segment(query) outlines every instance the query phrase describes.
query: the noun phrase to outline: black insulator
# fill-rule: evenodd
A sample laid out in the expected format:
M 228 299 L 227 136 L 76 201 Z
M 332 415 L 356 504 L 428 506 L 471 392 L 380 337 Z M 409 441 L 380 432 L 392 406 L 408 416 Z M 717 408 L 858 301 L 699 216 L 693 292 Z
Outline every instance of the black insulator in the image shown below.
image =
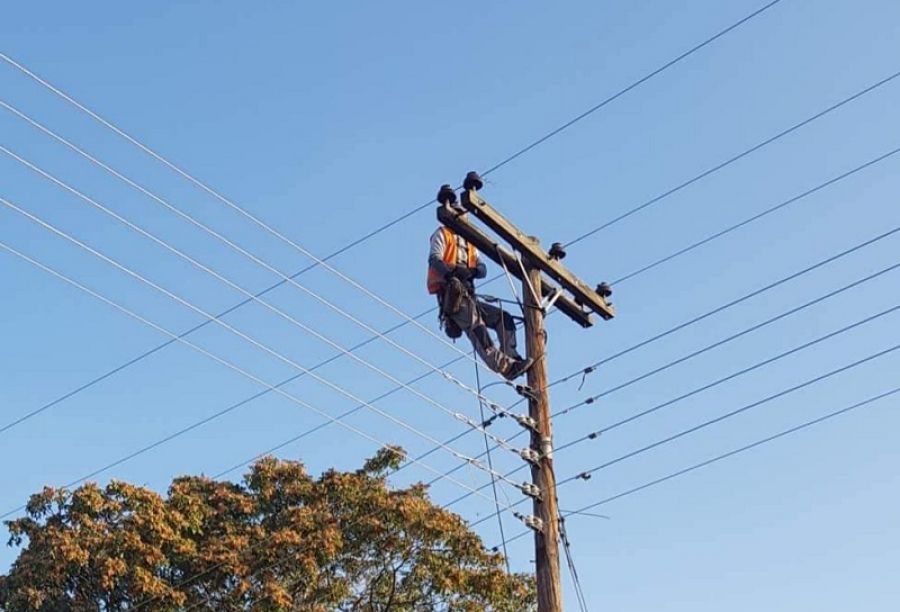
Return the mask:
M 457 196 L 454 189 L 448 184 L 445 184 L 441 186 L 436 198 L 438 202 L 444 205 L 454 205 L 457 201 Z
M 478 173 L 474 171 L 469 171 L 464 179 L 463 186 L 465 190 L 475 190 L 477 191 L 482 189 L 484 185 L 482 178 L 480 177 Z
M 612 290 L 609 284 L 605 282 L 601 282 L 603 283 L 598 284 L 596 288 L 596 292 L 602 297 L 606 298 L 612 296 Z
M 549 252 L 549 258 L 556 260 L 563 260 L 566 256 L 566 252 L 562 243 L 557 242 L 553 243 Z

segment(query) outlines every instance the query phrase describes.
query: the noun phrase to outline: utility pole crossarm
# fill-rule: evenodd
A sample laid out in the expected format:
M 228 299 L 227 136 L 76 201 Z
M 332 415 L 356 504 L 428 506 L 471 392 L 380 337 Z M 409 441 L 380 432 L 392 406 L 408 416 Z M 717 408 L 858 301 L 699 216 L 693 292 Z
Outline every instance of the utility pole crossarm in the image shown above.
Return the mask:
M 499 245 L 484 233 L 456 212 L 444 206 L 438 206 L 437 211 L 437 218 L 439 222 L 475 246 L 480 252 L 508 270 L 510 274 L 521 281 L 525 280 L 515 256 L 511 252 Z M 558 309 L 583 327 L 590 327 L 593 323 L 589 313 L 567 296 L 559 296 L 554 304 Z M 553 296 L 558 288 L 541 277 L 541 289 L 542 297 Z
M 551 258 L 539 245 L 536 239 L 523 233 L 486 202 L 475 189 L 466 189 L 463 193 L 461 199 L 463 206 L 504 240 L 529 257 L 534 265 L 557 282 L 574 296 L 574 303 L 585 305 L 606 321 L 615 317 L 615 310 L 602 294 L 582 281 L 555 259 Z

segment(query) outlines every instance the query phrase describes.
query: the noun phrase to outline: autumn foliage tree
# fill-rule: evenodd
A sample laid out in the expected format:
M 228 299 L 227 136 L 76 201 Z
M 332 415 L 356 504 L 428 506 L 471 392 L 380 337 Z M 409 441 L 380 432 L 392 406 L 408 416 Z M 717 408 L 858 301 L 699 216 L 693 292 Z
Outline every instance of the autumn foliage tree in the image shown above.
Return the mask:
M 505 574 L 501 557 L 488 551 L 460 517 L 431 503 L 423 485 L 391 490 L 385 475 L 403 459 L 399 450 L 382 450 L 355 472 L 329 471 L 313 479 L 300 463 L 266 458 L 253 465 L 240 484 L 201 477 L 180 477 L 173 481 L 166 496 L 118 481 L 103 487 L 88 483 L 73 491 L 47 488 L 29 499 L 26 517 L 8 522 L 10 545 L 22 548 L 8 575 L 0 577 L 0 611 L 162 610 L 322 610 L 398 611 L 441 610 L 491 610 L 517 612 L 533 609 L 533 587 L 528 577 Z

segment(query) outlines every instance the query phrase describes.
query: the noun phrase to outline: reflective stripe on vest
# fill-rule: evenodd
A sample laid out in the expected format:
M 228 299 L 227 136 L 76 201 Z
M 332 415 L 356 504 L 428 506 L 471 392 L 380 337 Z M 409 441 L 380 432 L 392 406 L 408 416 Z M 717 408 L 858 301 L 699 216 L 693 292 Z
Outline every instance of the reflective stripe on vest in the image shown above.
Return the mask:
M 442 258 L 445 263 L 451 267 L 457 265 L 457 236 L 449 229 L 445 227 L 441 227 L 445 243 L 444 253 Z M 429 266 L 427 278 L 427 289 L 429 294 L 437 294 L 443 286 L 445 282 L 442 274 L 438 271 Z M 473 269 L 477 264 L 477 252 L 475 248 L 472 244 L 467 242 L 467 266 Z

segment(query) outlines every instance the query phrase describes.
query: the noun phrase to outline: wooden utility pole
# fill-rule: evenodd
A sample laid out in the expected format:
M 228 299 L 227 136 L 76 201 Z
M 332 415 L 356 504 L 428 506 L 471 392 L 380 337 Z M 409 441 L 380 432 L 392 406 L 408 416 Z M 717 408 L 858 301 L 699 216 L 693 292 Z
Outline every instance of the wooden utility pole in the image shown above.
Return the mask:
M 531 431 L 531 448 L 540 452 L 539 463 L 531 465 L 532 482 L 542 493 L 541 497 L 533 499 L 534 515 L 541 520 L 542 529 L 535 532 L 535 560 L 539 612 L 562 612 L 562 606 L 559 557 L 559 530 L 555 475 L 553 469 L 552 438 L 543 309 L 531 288 L 540 286 L 542 272 L 526 260 L 524 265 L 528 275 L 523 283 L 525 330 L 527 356 L 534 359 L 534 364 L 528 372 L 527 381 L 530 390 L 529 414 L 536 423 L 536 431 Z
M 521 453 L 531 463 L 532 485 L 522 491 L 533 498 L 533 516 L 515 515 L 535 531 L 535 561 L 539 612 L 563 612 L 559 557 L 559 524 L 555 477 L 553 469 L 553 445 L 546 356 L 545 313 L 554 306 L 584 328 L 592 326 L 591 312 L 608 321 L 615 316 L 615 310 L 607 298 L 612 294 L 605 282 L 592 289 L 559 262 L 566 254 L 562 245 L 554 244 L 549 253 L 541 248 L 538 239 L 522 232 L 477 194 L 484 184 L 475 172 L 467 174 L 461 199 L 462 208 L 456 207 L 456 195 L 448 185 L 441 188 L 438 199 L 441 204 L 437 212 L 438 220 L 522 282 L 527 357 L 535 360 L 527 375 L 527 386 L 519 391 L 529 399 L 529 416 L 515 419 L 531 431 L 531 447 Z M 471 213 L 488 228 L 510 245 L 516 254 L 511 252 L 467 219 L 467 212 Z

